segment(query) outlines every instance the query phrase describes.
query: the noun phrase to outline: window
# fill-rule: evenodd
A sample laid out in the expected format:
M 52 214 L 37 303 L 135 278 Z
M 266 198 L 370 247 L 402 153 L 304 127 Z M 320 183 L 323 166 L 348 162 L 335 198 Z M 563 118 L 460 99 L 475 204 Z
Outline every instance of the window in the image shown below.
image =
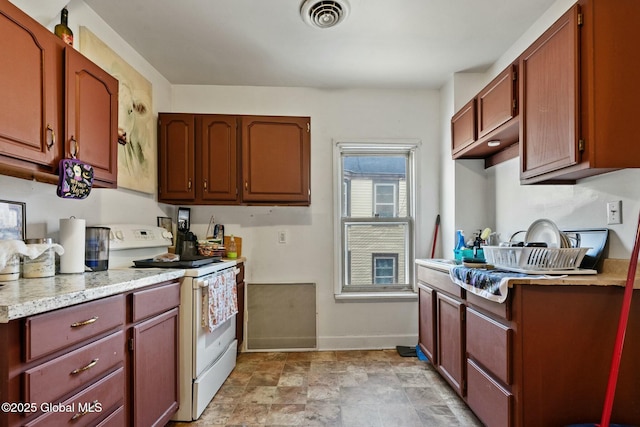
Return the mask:
M 336 237 L 340 243 L 338 257 L 339 280 L 336 286 L 336 295 L 342 297 L 362 297 L 367 293 L 374 297 L 392 294 L 413 294 L 414 202 L 414 191 L 415 171 L 414 160 L 417 144 L 391 143 L 337 143 L 335 152 L 337 205 L 336 210 L 338 216 Z
M 373 254 L 373 263 L 374 279 L 373 283 L 376 285 L 383 284 L 392 284 L 397 282 L 397 266 L 398 254 Z

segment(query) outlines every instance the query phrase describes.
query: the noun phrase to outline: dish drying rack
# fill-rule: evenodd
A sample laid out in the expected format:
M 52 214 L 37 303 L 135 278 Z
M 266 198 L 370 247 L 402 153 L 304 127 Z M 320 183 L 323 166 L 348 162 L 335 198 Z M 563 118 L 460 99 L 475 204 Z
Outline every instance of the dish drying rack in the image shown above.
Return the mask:
M 535 247 L 513 247 L 483 246 L 485 258 L 488 263 L 505 270 L 534 274 L 596 274 L 596 270 L 590 270 L 578 269 L 585 255 L 590 248 L 557 248 Z

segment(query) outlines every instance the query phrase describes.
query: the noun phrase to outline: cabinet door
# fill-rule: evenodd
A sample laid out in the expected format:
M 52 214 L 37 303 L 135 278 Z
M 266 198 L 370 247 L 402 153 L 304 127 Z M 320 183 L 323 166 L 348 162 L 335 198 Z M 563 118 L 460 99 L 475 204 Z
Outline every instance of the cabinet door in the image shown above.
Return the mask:
M 436 306 L 435 291 L 421 284 L 419 286 L 419 346 L 434 366 L 439 362 L 436 358 L 435 321 Z
M 464 341 L 464 324 L 463 319 L 465 307 L 461 301 L 437 293 L 437 349 L 438 369 L 445 378 L 459 395 L 464 396 L 464 365 L 465 361 L 464 354 L 465 350 Z
M 195 151 L 194 114 L 182 114 L 160 113 L 158 120 L 158 168 L 159 190 L 159 201 L 166 201 L 183 200 L 187 201 L 195 199 L 195 190 L 194 181 L 195 177 L 194 156 Z
M 242 157 L 243 189 L 242 198 L 244 202 L 263 202 L 304 205 L 310 205 L 310 119 L 306 117 L 268 117 L 248 116 L 242 118 Z
M 520 61 L 521 94 L 520 146 L 521 178 L 529 178 L 570 166 L 579 162 L 579 61 L 578 6 L 574 6 L 522 54 Z
M 513 118 L 517 112 L 516 94 L 517 94 L 515 66 L 511 65 L 496 77 L 496 78 L 479 93 L 477 97 L 478 107 L 478 138 L 482 138 Z
M 236 202 L 239 196 L 238 187 L 238 157 L 237 120 L 236 116 L 214 115 L 196 116 L 197 135 L 196 140 L 196 149 L 198 165 L 197 172 L 197 186 L 196 191 L 198 199 L 204 202 Z
M 174 308 L 166 313 L 152 318 L 133 327 L 133 385 L 133 399 L 132 404 L 134 426 L 165 425 L 178 408 L 178 315 L 178 309 Z
M 451 119 L 452 145 L 452 152 L 454 155 L 461 150 L 476 141 L 477 137 L 476 130 L 476 99 L 474 98 L 462 107 Z
M 71 47 L 65 47 L 66 68 L 66 156 L 79 159 L 92 165 L 94 169 L 94 177 L 97 186 L 117 187 L 117 163 L 118 81 L 95 64 Z
M 0 81 L 0 91 L 2 98 L 0 105 L 0 152 L 3 156 L 43 166 L 45 171 L 53 174 L 62 153 L 59 137 L 62 129 L 62 84 L 60 80 L 63 72 L 63 48 L 52 34 L 8 2 L 1 2 L 0 7 L 0 32 L 4 35 L 0 40 L 0 67 L 2 74 Z

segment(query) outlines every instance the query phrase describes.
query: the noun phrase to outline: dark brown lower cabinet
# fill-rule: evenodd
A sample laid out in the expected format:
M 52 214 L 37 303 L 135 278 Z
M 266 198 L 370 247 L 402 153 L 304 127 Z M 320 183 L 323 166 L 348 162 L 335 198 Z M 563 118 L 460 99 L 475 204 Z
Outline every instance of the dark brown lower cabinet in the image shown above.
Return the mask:
M 552 278 L 543 285 L 529 284 L 515 284 L 510 288 L 507 300 L 503 303 L 494 302 L 462 290 L 450 280 L 448 273 L 418 265 L 420 349 L 436 352 L 429 360 L 443 377 L 464 400 L 485 426 L 494 427 L 561 426 L 572 424 L 600 422 L 624 291 L 622 286 L 553 284 Z M 634 291 L 611 420 L 617 424 L 640 425 L 640 398 L 637 391 L 640 383 L 640 341 L 634 338 L 640 336 L 640 289 Z M 435 340 L 430 338 L 430 331 L 435 331 Z
M 133 327 L 132 383 L 134 404 L 133 408 L 134 426 L 140 426 L 165 425 L 178 408 L 178 399 L 176 370 L 178 361 L 177 354 L 178 308 L 174 308 L 169 311 L 145 321 Z
M 438 361 L 435 357 L 436 353 L 435 340 L 436 333 L 435 328 L 435 315 L 436 311 L 435 302 L 435 291 L 427 286 L 420 285 L 418 290 L 419 294 L 419 347 L 428 359 L 434 364 Z
M 460 396 L 465 395 L 464 382 L 464 367 L 465 363 L 464 356 L 464 324 L 463 319 L 465 307 L 462 301 L 437 293 L 437 321 L 436 325 L 437 337 L 438 370 Z
M 0 426 L 119 426 L 138 426 L 165 425 L 178 408 L 177 391 L 179 281 L 170 281 L 128 292 L 0 324 L 0 400 L 14 405 L 14 410 L 0 412 Z
M 130 352 L 130 381 L 131 401 L 130 411 L 133 426 L 164 426 L 178 409 L 178 327 L 179 323 L 178 312 L 180 289 L 180 282 L 171 282 L 161 286 L 134 292 L 130 295 L 131 315 L 133 323 L 130 328 L 129 348 Z

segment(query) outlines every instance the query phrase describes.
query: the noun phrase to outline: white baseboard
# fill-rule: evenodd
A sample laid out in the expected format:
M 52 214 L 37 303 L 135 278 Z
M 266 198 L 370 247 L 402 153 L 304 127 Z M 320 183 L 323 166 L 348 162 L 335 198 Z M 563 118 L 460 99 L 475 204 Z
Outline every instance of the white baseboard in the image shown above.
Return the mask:
M 384 349 L 394 349 L 398 346 L 415 346 L 418 342 L 418 335 L 408 334 L 410 335 L 365 336 L 356 336 L 318 337 L 318 351 L 341 350 L 361 350 Z

